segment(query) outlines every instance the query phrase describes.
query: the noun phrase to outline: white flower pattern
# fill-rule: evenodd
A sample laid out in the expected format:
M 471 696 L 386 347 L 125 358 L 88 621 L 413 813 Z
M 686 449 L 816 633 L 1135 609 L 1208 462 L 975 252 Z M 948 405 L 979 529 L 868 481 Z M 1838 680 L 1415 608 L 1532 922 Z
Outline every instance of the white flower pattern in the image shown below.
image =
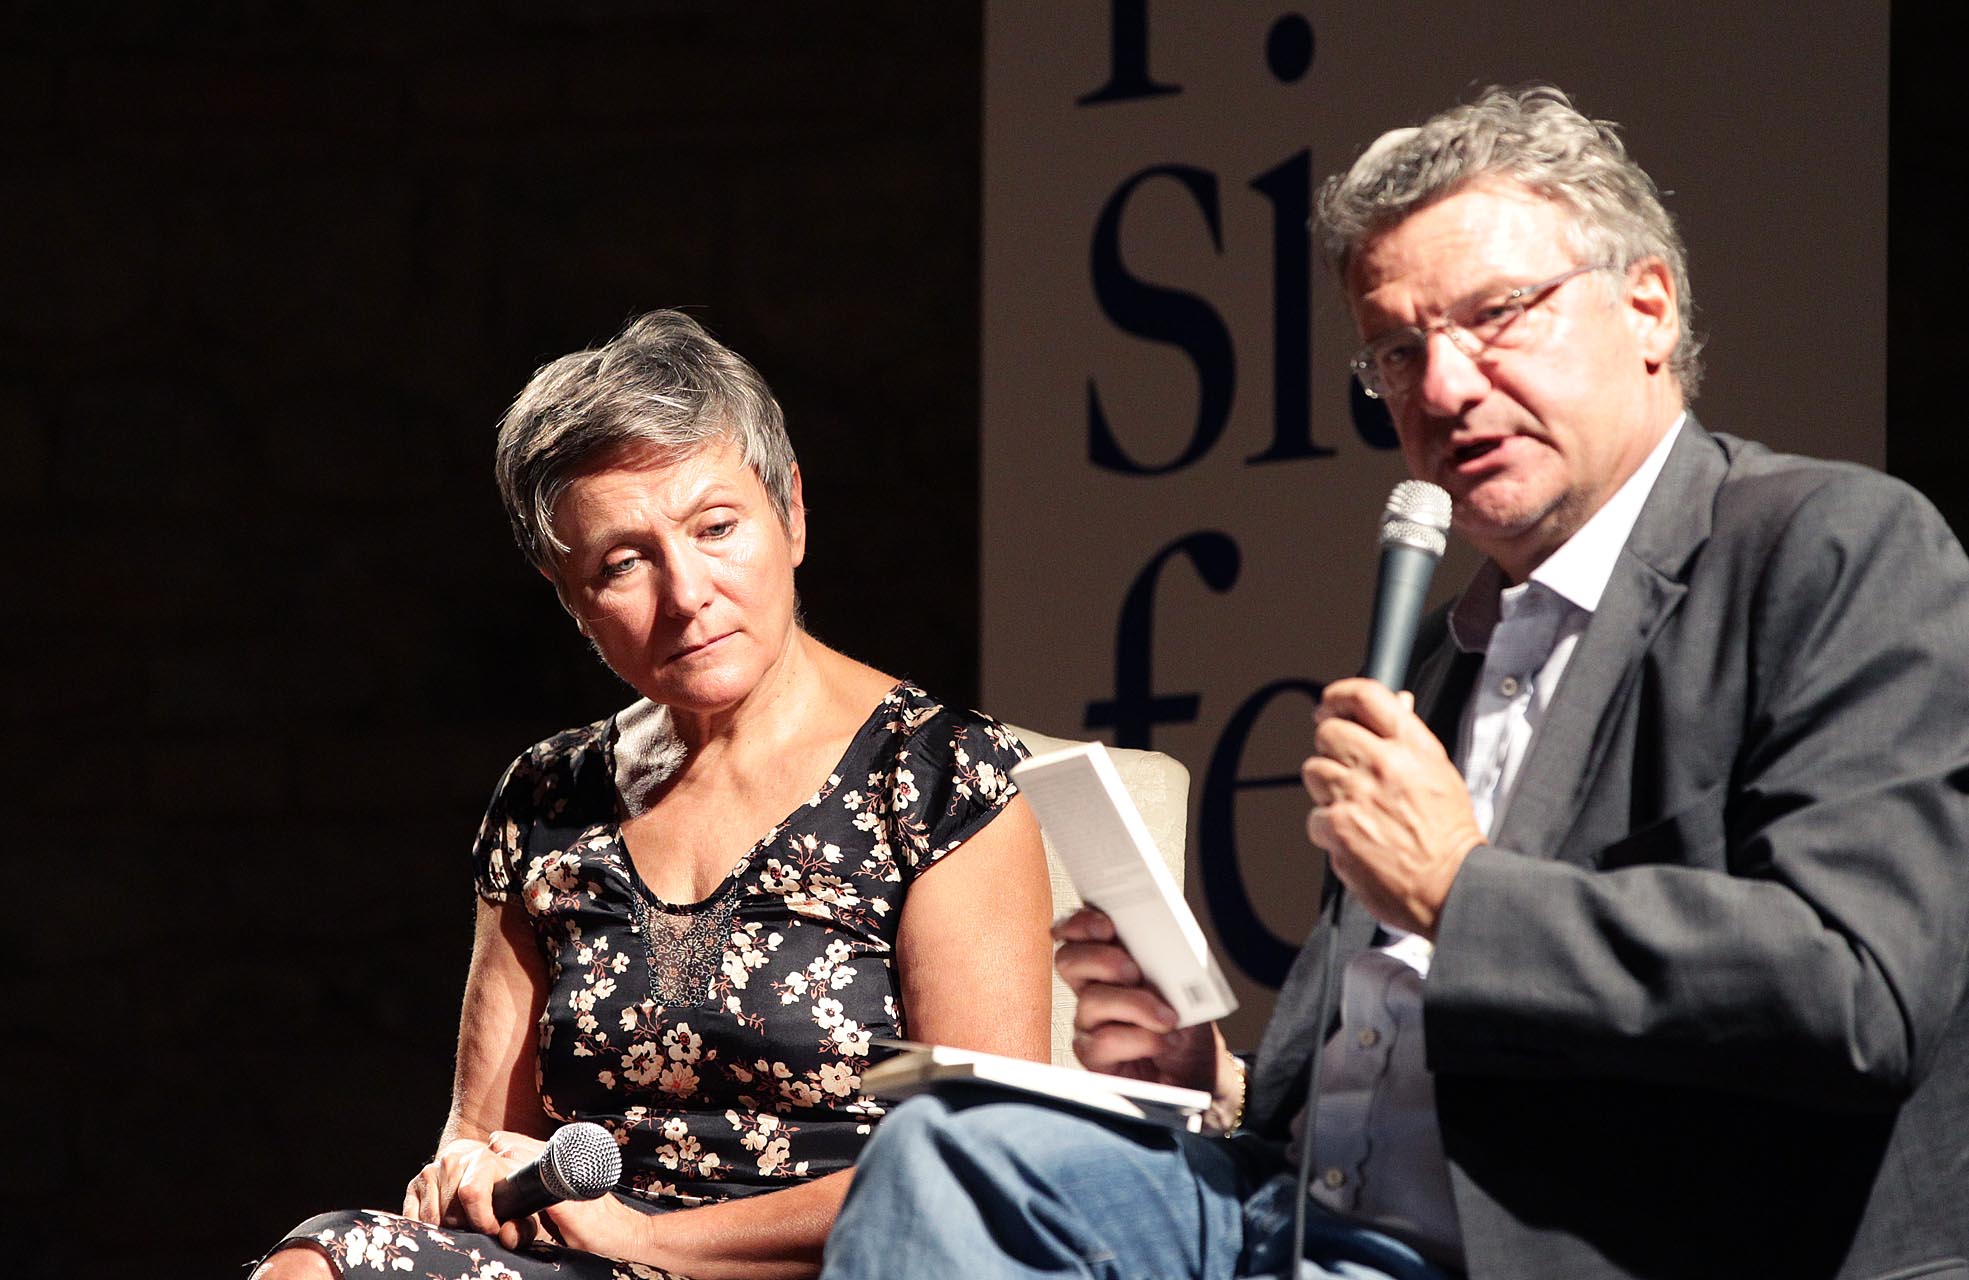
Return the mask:
M 524 754 L 502 778 L 475 845 L 477 890 L 495 904 L 516 895 L 530 917 L 552 984 L 539 1026 L 537 1063 L 543 1104 L 559 1120 L 587 1119 L 608 1126 L 623 1149 L 626 1193 L 673 1206 L 769 1190 L 850 1166 L 884 1109 L 860 1089 L 876 1037 L 908 1034 L 893 965 L 901 908 L 910 881 L 988 822 L 1015 794 L 1008 770 L 1026 753 L 1005 726 L 976 714 L 950 710 L 912 686 L 899 685 L 877 706 L 821 789 L 752 848 L 727 883 L 737 900 L 704 999 L 689 1006 L 653 1000 L 647 949 L 630 904 L 639 887 L 615 822 L 612 719 L 555 736 Z M 389 1214 L 366 1211 L 314 1219 L 302 1228 L 347 1275 L 492 1280 L 561 1276 L 590 1280 L 665 1280 L 665 1271 L 542 1244 L 514 1253 L 473 1232 L 440 1232 Z

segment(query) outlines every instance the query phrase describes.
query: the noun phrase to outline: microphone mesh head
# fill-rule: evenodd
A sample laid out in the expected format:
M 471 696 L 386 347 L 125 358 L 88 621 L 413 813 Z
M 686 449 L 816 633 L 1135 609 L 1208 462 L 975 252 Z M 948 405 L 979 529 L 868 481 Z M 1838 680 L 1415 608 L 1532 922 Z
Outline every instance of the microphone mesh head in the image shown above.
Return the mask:
M 615 1139 L 604 1127 L 591 1122 L 577 1122 L 563 1126 L 552 1135 L 540 1164 L 541 1183 L 546 1189 L 562 1200 L 592 1200 L 606 1194 L 621 1178 L 621 1155 Z
M 1388 498 L 1382 517 L 1379 539 L 1380 546 L 1405 545 L 1422 550 L 1433 556 L 1441 556 L 1446 548 L 1446 533 L 1451 524 L 1452 500 L 1447 491 L 1436 485 L 1419 480 L 1405 480 L 1396 485 Z

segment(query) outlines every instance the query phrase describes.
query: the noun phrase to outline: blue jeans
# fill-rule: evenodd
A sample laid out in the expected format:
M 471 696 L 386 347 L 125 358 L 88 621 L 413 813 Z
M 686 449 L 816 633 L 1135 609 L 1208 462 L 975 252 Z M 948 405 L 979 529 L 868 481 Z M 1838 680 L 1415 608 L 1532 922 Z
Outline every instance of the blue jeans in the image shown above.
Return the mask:
M 1281 1274 L 1292 1231 L 1292 1172 L 1272 1149 L 1250 1150 L 1225 1141 L 1006 1096 L 964 1085 L 913 1098 L 890 1113 L 857 1164 L 853 1185 L 826 1247 L 823 1280 L 874 1280 L 879 1277 L 1086 1277 L 1101 1280 L 1224 1280 Z M 1398 1241 L 1309 1204 L 1308 1246 L 1300 1280 L 1448 1280 L 1448 1276 Z

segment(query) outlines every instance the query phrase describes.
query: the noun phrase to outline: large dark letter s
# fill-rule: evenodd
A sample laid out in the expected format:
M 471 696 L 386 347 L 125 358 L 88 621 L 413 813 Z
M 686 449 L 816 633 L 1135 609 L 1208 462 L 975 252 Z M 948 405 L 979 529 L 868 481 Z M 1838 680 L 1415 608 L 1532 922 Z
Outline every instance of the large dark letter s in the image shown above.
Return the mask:
M 1181 469 L 1197 460 L 1217 442 L 1229 419 L 1235 384 L 1234 352 L 1230 334 L 1221 316 L 1204 299 L 1180 290 L 1149 284 L 1131 274 L 1121 259 L 1120 240 L 1122 213 L 1136 189 L 1151 178 L 1166 177 L 1181 183 L 1202 210 L 1214 250 L 1223 252 L 1216 177 L 1208 171 L 1178 164 L 1146 168 L 1124 181 L 1103 207 L 1094 234 L 1091 265 L 1094 290 L 1105 316 L 1126 333 L 1178 346 L 1189 356 L 1197 371 L 1199 387 L 1195 427 L 1187 447 L 1172 461 L 1158 465 L 1140 464 L 1123 450 L 1110 428 L 1094 379 L 1088 381 L 1089 458 L 1096 466 L 1128 474 L 1155 475 Z

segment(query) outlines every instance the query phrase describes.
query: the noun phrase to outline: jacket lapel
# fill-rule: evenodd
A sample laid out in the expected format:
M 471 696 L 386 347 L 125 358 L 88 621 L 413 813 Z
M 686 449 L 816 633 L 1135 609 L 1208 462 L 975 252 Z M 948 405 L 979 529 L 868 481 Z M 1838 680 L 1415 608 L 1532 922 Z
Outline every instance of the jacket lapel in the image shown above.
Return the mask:
M 1714 495 L 1729 467 L 1722 446 L 1689 416 L 1619 558 L 1599 604 L 1570 662 L 1520 773 L 1520 780 L 1492 844 L 1534 856 L 1557 857 L 1624 718 L 1626 705 L 1646 651 L 1686 594 L 1686 566 L 1708 536 Z

